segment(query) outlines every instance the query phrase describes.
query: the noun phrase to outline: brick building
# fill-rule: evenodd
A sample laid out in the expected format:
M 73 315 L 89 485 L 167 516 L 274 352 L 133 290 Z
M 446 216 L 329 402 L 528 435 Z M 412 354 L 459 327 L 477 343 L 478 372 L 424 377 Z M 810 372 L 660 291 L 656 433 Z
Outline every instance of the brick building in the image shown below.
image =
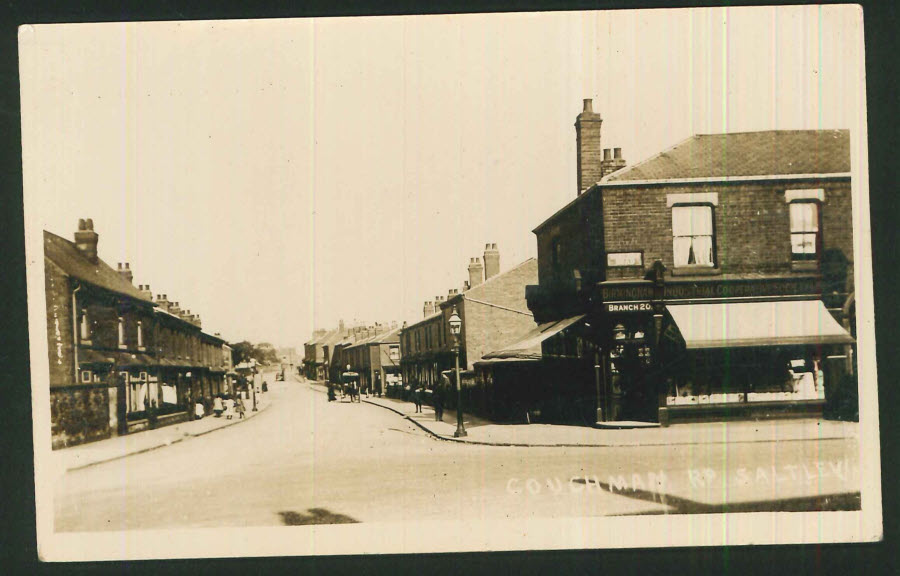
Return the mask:
M 400 384 L 400 353 L 399 336 L 400 330 L 394 322 L 391 326 L 377 325 L 365 332 L 365 336 L 343 350 L 343 356 L 346 364 L 350 364 L 350 370 L 359 374 L 361 388 L 377 395 L 383 394 L 388 386 L 395 387 Z
M 154 302 L 148 285 L 133 286 L 130 263 L 120 264 L 116 270 L 99 259 L 97 249 L 99 237 L 90 219 L 80 221 L 74 243 L 44 231 L 44 258 L 49 350 L 52 440 L 54 449 L 146 429 L 155 417 L 154 424 L 163 425 L 187 419 L 190 401 L 201 393 L 210 394 L 220 390 L 227 373 L 223 350 L 225 340 L 202 332 L 200 318 L 174 304 Z
M 540 339 L 543 358 L 554 358 L 579 380 L 566 392 L 586 421 L 668 421 L 678 419 L 820 414 L 827 394 L 853 373 L 853 261 L 849 133 L 841 130 L 785 131 L 696 135 L 645 161 L 628 168 L 610 158 L 610 172 L 597 165 L 600 121 L 583 122 L 584 115 L 594 116 L 588 100 L 578 122 L 579 188 L 576 198 L 536 228 L 539 284 L 527 287 L 528 306 L 547 335 Z
M 466 405 L 470 409 L 483 413 L 489 412 L 488 396 L 475 380 L 474 366 L 485 354 L 518 339 L 534 327 L 534 320 L 525 302 L 525 286 L 537 281 L 537 260 L 531 258 L 500 274 L 500 255 L 495 244 L 486 244 L 483 264 L 481 258 L 471 258 L 468 266 L 469 278 L 462 291 L 455 289 L 450 290 L 446 299 L 440 297 L 425 303 L 422 320 L 403 327 L 400 334 L 400 354 L 404 384 L 420 385 L 430 390 L 442 380 L 442 374 L 454 369 L 453 338 L 449 330 L 448 320 L 455 308 L 463 322 L 460 337 L 460 365 Z

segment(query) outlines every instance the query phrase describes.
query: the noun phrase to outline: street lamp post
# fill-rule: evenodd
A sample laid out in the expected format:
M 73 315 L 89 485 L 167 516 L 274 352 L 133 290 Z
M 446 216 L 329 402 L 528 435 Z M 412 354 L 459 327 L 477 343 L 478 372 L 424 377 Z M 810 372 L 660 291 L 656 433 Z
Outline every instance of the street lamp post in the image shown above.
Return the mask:
M 467 436 L 463 421 L 461 391 L 459 361 L 460 344 L 459 340 L 462 324 L 462 320 L 458 314 L 455 304 L 448 322 L 454 339 L 454 344 L 453 348 L 455 360 L 455 366 L 457 398 L 457 428 L 453 437 L 463 437 Z

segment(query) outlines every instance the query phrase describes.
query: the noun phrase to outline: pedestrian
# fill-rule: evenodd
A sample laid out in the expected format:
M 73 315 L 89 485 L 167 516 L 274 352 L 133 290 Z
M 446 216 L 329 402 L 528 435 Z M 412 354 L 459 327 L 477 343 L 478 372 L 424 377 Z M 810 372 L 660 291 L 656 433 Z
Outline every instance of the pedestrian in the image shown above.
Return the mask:
M 265 393 L 268 391 L 267 381 L 263 381 L 262 386 L 262 392 Z
M 336 397 L 334 385 L 330 382 L 329 382 L 327 387 L 328 391 L 328 402 L 336 401 Z
M 196 419 L 202 419 L 205 413 L 203 401 L 203 397 L 201 396 L 196 400 L 194 412 Z
M 243 419 L 245 412 L 245 407 L 242 399 L 239 396 L 236 401 L 236 410 L 239 419 Z
M 416 409 L 416 413 L 421 413 L 422 411 L 423 394 L 423 390 L 421 386 L 417 385 L 413 392 L 413 395 Z
M 434 407 L 435 413 L 435 420 L 443 422 L 443 387 L 441 384 L 437 384 L 434 389 L 433 398 Z
M 221 417 L 222 413 L 223 413 L 224 409 L 223 401 L 221 395 L 217 394 L 214 399 L 213 409 L 215 418 Z
M 229 420 L 233 418 L 234 414 L 235 406 L 235 402 L 234 398 L 229 394 L 226 398 L 224 403 L 225 407 L 225 417 Z

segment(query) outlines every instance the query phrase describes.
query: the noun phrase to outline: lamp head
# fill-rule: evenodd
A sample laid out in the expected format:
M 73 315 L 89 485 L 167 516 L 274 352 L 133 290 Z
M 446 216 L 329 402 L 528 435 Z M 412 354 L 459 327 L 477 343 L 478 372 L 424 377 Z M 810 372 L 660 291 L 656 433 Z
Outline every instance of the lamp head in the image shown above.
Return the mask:
M 461 333 L 462 320 L 458 314 L 457 307 L 454 305 L 451 316 L 448 320 L 448 322 L 450 329 L 452 335 L 457 336 Z

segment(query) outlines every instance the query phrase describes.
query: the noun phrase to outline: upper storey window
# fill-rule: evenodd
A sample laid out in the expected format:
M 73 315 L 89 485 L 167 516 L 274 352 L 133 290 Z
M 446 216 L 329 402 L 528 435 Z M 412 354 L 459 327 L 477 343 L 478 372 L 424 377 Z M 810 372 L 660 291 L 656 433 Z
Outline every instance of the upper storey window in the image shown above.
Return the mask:
M 709 205 L 677 205 L 672 208 L 674 266 L 679 267 L 692 266 L 715 267 L 714 254 L 715 239 L 713 221 L 713 207 Z
M 715 208 L 718 204 L 718 193 L 679 193 L 667 195 L 667 206 L 672 209 L 673 253 L 674 268 L 714 269 L 717 265 L 714 214 Z
M 818 264 L 822 250 L 821 206 L 824 201 L 824 189 L 797 189 L 785 191 L 785 200 L 789 205 L 790 232 L 791 238 L 791 254 L 792 264 L 795 269 L 815 268 Z

